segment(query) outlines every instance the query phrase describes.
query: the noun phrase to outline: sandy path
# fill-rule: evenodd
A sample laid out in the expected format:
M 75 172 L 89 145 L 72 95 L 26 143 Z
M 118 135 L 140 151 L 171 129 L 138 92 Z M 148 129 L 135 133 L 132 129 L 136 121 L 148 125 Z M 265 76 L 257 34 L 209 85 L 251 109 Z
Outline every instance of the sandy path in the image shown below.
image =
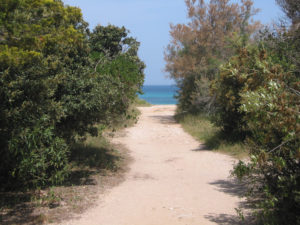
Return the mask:
M 228 177 L 234 160 L 226 155 L 203 150 L 203 146 L 183 131 L 180 125 L 176 124 L 172 117 L 176 106 L 154 106 L 141 108 L 142 115 L 137 125 L 126 130 L 127 136 L 114 140 L 126 145 L 134 161 L 131 165 L 125 181 L 99 198 L 98 206 L 83 214 L 81 219 L 72 221 L 68 224 L 79 225 L 195 225 L 224 224 L 237 224 L 235 220 L 236 216 L 235 209 L 241 200 L 235 193 L 235 187 Z

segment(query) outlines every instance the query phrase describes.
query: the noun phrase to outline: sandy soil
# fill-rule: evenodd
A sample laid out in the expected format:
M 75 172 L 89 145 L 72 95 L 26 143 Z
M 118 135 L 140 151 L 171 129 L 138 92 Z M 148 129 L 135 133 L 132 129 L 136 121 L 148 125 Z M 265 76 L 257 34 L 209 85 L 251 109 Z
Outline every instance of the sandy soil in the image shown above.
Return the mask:
M 235 210 L 241 202 L 239 195 L 240 191 L 238 186 L 228 177 L 234 161 L 231 157 L 205 150 L 205 147 L 183 131 L 179 124 L 175 123 L 173 117 L 175 106 L 140 107 L 142 113 L 136 126 L 127 129 L 124 137 L 115 138 L 114 142 L 125 144 L 134 160 L 124 182 L 99 197 L 98 206 L 87 211 L 80 219 L 64 223 L 75 225 L 195 225 L 224 224 L 238 224 Z

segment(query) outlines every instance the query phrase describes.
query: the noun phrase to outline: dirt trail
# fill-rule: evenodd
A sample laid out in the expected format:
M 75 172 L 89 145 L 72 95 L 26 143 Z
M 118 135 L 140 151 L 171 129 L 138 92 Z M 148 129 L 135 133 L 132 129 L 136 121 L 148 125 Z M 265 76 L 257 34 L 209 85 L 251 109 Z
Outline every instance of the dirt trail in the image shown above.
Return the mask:
M 221 224 L 238 224 L 235 209 L 241 201 L 239 197 L 239 188 L 228 177 L 234 161 L 229 156 L 204 150 L 204 147 L 183 131 L 179 124 L 175 123 L 173 116 L 176 106 L 154 106 L 140 108 L 142 113 L 136 126 L 126 130 L 126 136 L 115 139 L 115 142 L 125 144 L 134 160 L 124 182 L 106 193 L 99 198 L 98 206 L 88 211 L 78 220 L 74 220 L 63 224 L 82 225 L 198 225 Z

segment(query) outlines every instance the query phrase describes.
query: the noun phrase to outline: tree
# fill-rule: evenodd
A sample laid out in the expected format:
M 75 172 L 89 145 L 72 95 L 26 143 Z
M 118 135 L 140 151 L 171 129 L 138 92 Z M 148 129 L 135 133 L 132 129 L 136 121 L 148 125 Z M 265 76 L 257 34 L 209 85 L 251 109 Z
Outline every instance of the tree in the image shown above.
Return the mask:
M 105 27 L 98 24 L 90 35 L 91 56 L 95 70 L 98 83 L 104 83 L 110 87 L 107 93 L 110 93 L 108 99 L 110 99 L 109 105 L 107 107 L 111 110 L 105 110 L 110 113 L 110 117 L 117 116 L 126 112 L 129 106 L 135 98 L 137 92 L 141 92 L 141 88 L 144 80 L 144 72 L 145 64 L 141 61 L 137 55 L 140 43 L 133 38 L 128 36 L 129 32 L 123 27 L 120 28 L 112 25 L 109 25 Z
M 276 0 L 276 1 L 286 15 L 292 22 L 293 25 L 295 26 L 299 26 L 300 20 L 300 1 L 298 0 Z
M 61 183 L 68 174 L 68 158 L 70 149 L 76 140 L 85 138 L 87 134 L 98 135 L 97 123 L 107 124 L 112 122 L 113 118 L 125 113 L 131 101 L 142 86 L 144 78 L 143 70 L 145 66 L 140 60 L 137 55 L 139 44 L 134 38 L 127 38 L 127 32 L 125 28 L 117 28 L 112 26 L 96 28 L 94 33 L 89 36 L 88 24 L 82 18 L 81 10 L 75 7 L 66 6 L 59 0 L 0 0 L 0 155 L 2 164 L 0 166 L 0 181 L 4 187 L 11 188 L 15 185 L 23 187 L 34 187 L 47 184 Z
M 179 107 L 183 110 L 192 110 L 190 109 L 203 110 L 208 106 L 212 106 L 212 99 L 209 94 L 209 89 L 210 81 L 216 78 L 219 65 L 227 60 L 235 51 L 232 45 L 240 36 L 244 43 L 257 29 L 260 23 L 249 23 L 250 18 L 257 12 L 252 6 L 252 1 L 248 0 L 242 1 L 241 5 L 230 3 L 229 0 L 213 0 L 208 4 L 201 0 L 186 0 L 188 15 L 191 21 L 187 24 L 171 25 L 171 33 L 172 41 L 168 46 L 165 53 L 166 66 L 165 70 L 169 73 L 171 78 L 175 79 L 180 89 L 179 96 Z M 203 93 L 198 92 L 203 88 L 207 90 Z M 191 81 L 186 83 L 185 79 Z
M 64 7 L 61 1 L 32 0 L 20 1 L 13 1 L 1 0 L 0 26 L 1 36 L 0 47 L 1 51 L 0 56 L 0 87 L 0 112 L 1 116 L 0 121 L 1 126 L 0 130 L 1 160 L 1 181 L 3 185 L 16 180 L 20 186 L 42 185 L 46 183 L 54 183 L 61 182 L 66 175 L 68 147 L 66 140 L 57 129 L 59 123 L 72 114 L 70 108 L 61 100 L 67 97 L 62 90 L 68 80 L 78 75 L 87 62 L 87 54 L 84 44 L 84 30 L 86 25 L 83 20 L 79 9 L 70 7 Z

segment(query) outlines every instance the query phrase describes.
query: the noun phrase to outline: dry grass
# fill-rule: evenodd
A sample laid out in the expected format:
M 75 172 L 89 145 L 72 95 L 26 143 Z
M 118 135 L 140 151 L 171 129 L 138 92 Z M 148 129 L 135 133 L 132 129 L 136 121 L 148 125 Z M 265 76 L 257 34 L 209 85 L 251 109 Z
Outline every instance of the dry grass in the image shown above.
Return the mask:
M 248 155 L 248 151 L 246 147 L 243 143 L 239 142 L 233 142 L 226 139 L 226 134 L 222 134 L 219 128 L 216 127 L 212 124 L 207 116 L 199 114 L 198 115 L 188 114 L 176 114 L 176 120 L 182 125 L 183 129 L 199 141 L 205 144 L 207 148 L 211 150 L 216 151 L 230 155 L 238 159 L 244 158 Z

